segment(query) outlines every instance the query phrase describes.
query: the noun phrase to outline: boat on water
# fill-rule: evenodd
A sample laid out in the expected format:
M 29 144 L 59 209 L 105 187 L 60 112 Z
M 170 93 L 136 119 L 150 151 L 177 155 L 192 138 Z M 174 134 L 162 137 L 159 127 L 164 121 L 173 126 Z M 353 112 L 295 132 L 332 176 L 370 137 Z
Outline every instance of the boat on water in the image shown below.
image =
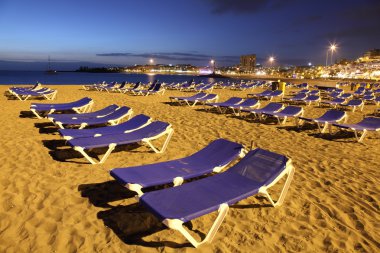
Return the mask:
M 57 74 L 57 71 L 51 68 L 51 60 L 49 55 L 48 58 L 48 69 L 44 72 L 47 74 Z

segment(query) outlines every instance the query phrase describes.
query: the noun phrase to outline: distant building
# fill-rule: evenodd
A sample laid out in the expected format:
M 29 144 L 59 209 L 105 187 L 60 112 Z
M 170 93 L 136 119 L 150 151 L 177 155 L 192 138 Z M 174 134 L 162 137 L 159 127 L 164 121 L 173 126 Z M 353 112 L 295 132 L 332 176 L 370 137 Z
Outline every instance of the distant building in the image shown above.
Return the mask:
M 254 71 L 256 64 L 256 54 L 253 54 L 249 55 L 242 55 L 240 58 L 240 66 L 242 71 L 247 71 L 251 72 Z
M 359 62 L 378 61 L 380 60 L 380 49 L 372 49 L 374 50 L 370 50 L 365 53 L 364 53 L 363 57 L 358 58 Z

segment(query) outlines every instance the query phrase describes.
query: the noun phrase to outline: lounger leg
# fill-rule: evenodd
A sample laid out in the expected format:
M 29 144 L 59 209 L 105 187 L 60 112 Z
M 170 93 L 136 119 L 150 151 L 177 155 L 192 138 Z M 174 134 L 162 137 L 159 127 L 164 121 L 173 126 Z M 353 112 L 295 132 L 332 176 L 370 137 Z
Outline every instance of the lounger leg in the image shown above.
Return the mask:
M 175 219 L 165 219 L 163 222 L 165 225 L 172 229 L 178 230 L 195 248 L 197 248 L 203 244 L 211 242 L 215 236 L 218 230 L 226 216 L 230 207 L 226 204 L 221 204 L 218 211 L 219 213 L 210 230 L 205 238 L 205 239 L 200 242 L 199 242 L 183 227 L 183 223 L 181 220 Z
M 79 152 L 92 164 L 97 164 L 97 162 L 93 159 L 86 153 L 82 147 L 75 146 L 74 149 L 75 150 Z M 108 150 L 107 151 L 99 162 L 99 164 L 104 162 L 115 148 L 116 146 L 116 144 L 112 143 L 108 146 Z
M 367 133 L 367 131 L 368 130 L 364 129 L 362 134 L 359 139 L 359 135 L 356 130 L 354 130 L 355 136 L 358 141 L 358 142 L 362 142 Z
M 35 109 L 30 109 L 33 113 L 38 119 L 42 119 L 42 117 L 37 113 Z
M 263 187 L 259 189 L 259 193 L 260 193 L 266 196 L 273 206 L 276 207 L 282 205 L 288 190 L 291 182 L 293 178 L 295 170 L 290 161 L 286 166 L 287 166 L 287 170 L 284 171 L 284 173 L 279 175 L 274 182 L 267 186 Z M 285 183 L 277 202 L 274 202 L 267 190 L 269 188 L 279 181 L 284 175 L 288 174 L 288 176 Z
M 145 140 L 143 139 L 142 141 L 147 143 L 152 149 L 154 152 L 159 153 L 163 153 L 166 149 L 171 138 L 174 132 L 173 128 L 172 130 L 171 128 L 168 133 L 168 135 L 163 146 L 160 150 L 153 146 L 153 145 L 149 140 Z

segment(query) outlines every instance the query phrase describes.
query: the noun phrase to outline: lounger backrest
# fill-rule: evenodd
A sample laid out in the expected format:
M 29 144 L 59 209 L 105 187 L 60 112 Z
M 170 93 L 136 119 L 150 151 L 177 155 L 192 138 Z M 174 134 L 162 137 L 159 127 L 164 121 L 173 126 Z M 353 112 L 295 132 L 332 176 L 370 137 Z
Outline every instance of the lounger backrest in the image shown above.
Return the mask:
M 232 97 L 230 98 L 223 103 L 231 104 L 235 104 L 239 103 L 244 99 L 237 97 Z
M 141 84 L 141 82 L 136 82 L 136 84 L 131 88 L 134 89 L 138 88 Z
M 303 109 L 302 107 L 294 106 L 289 106 L 285 107 L 282 111 L 281 109 L 281 113 L 290 114 L 290 115 L 295 114 L 293 115 L 300 113 Z
M 348 101 L 349 102 L 345 105 L 352 106 L 358 106 L 363 104 L 363 101 L 360 99 L 355 99 Z
M 216 94 L 207 94 L 205 97 L 199 98 L 203 100 L 208 100 L 213 99 L 219 95 Z
M 242 160 L 234 166 L 227 170 L 225 173 L 230 173 L 237 174 L 260 184 L 264 186 L 269 184 L 276 178 L 277 178 L 286 167 L 286 165 L 288 158 L 282 155 L 262 149 L 258 148 L 247 153 Z
M 364 127 L 379 129 L 380 131 L 380 118 L 378 117 L 369 117 L 365 118 L 360 122 L 356 124 Z
M 306 98 L 307 96 L 307 94 L 305 93 L 299 93 L 295 95 L 292 99 L 298 100 L 302 100 Z
M 162 85 L 162 83 L 158 83 L 154 86 L 153 91 L 159 91 L 161 89 Z
M 317 95 L 311 95 L 307 96 L 306 100 L 312 101 L 316 101 L 320 99 L 321 98 Z
M 338 121 L 342 119 L 346 116 L 346 112 L 338 110 L 330 110 L 325 113 L 319 118 L 318 118 L 319 120 L 332 121 Z
M 249 98 L 251 99 L 247 99 L 238 105 L 241 107 L 250 107 L 256 105 L 258 102 L 258 100 L 253 98 Z
M 276 90 L 272 92 L 271 93 L 269 96 L 279 96 L 283 94 L 283 91 L 281 90 Z
M 214 164 L 214 168 L 218 166 L 222 167 L 227 164 L 243 150 L 243 146 L 240 144 L 223 139 L 217 139 L 209 144 L 208 146 L 188 157 L 182 160 L 190 163 L 195 164 L 199 163 L 201 165 L 205 163 L 210 164 Z
M 148 91 L 149 91 L 153 90 L 156 85 L 156 82 L 153 82 L 148 89 Z
M 129 113 L 131 109 L 132 108 L 130 108 L 126 106 L 123 106 L 119 108 L 113 112 L 109 114 L 104 117 L 102 117 L 102 119 L 107 120 L 117 119 Z
M 284 106 L 280 103 L 270 103 L 268 104 L 260 110 L 272 111 L 276 111 L 279 110 Z
M 331 101 L 333 102 L 338 103 L 342 103 L 346 100 L 342 98 L 336 98 Z

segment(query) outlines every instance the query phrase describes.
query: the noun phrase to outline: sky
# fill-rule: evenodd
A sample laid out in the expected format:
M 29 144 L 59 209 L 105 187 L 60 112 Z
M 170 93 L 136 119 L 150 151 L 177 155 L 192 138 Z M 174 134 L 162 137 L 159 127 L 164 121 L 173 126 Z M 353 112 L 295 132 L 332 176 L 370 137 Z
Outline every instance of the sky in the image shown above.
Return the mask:
M 148 64 L 150 58 L 154 59 L 154 64 L 192 64 L 198 66 L 208 66 L 211 59 L 215 59 L 217 66 L 230 66 L 238 64 L 240 55 L 249 54 L 256 54 L 258 63 L 267 64 L 270 56 L 274 56 L 276 65 L 304 65 L 308 63 L 324 65 L 330 43 L 336 43 L 339 47 L 333 55 L 334 59 L 356 59 L 369 49 L 380 48 L 380 0 L 179 0 L 63 0 L 0 0 L 0 70 L 46 70 L 49 55 L 53 68 L 61 70 L 74 70 L 82 66 L 96 67 L 123 66 L 138 64 Z

